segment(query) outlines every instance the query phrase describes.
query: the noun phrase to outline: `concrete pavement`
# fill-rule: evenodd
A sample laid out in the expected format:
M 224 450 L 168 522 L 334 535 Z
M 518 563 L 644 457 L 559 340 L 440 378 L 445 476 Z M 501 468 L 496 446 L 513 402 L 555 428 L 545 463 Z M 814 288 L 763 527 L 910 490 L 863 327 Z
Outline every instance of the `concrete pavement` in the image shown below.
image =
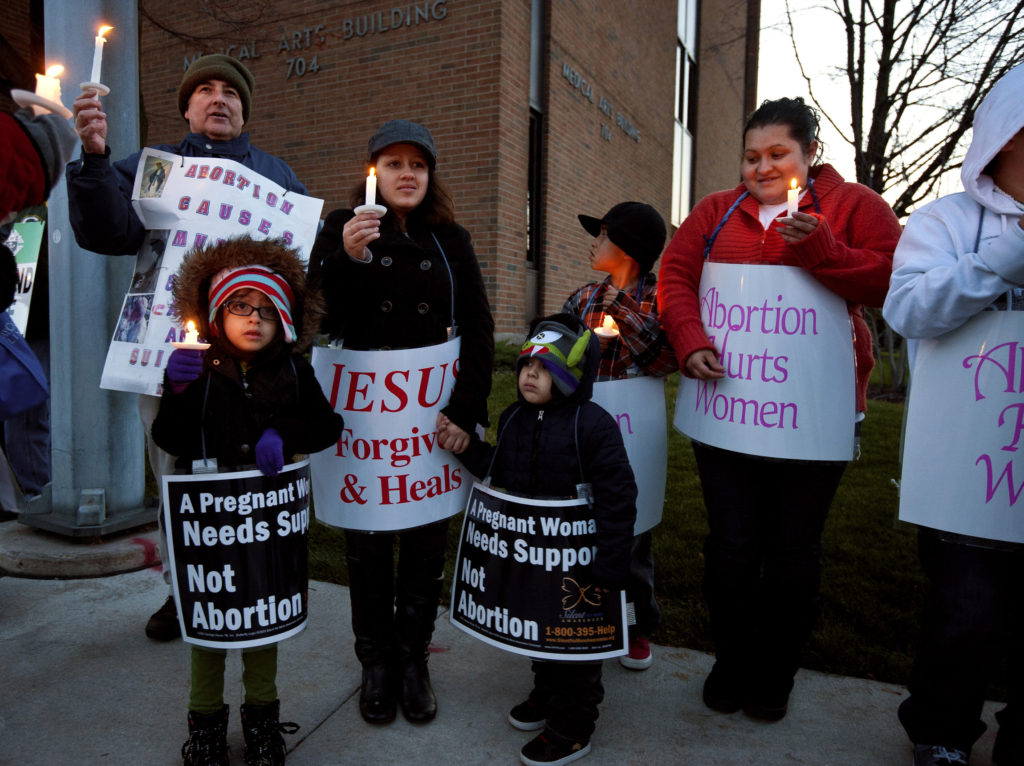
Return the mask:
M 153 534 L 129 535 L 117 541 L 84 546 L 94 549 L 121 544 L 117 568 L 146 567 L 104 577 L 52 580 L 0 575 L 0 763 L 21 766 L 139 764 L 159 766 L 181 764 L 180 747 L 187 735 L 188 651 L 184 642 L 156 643 L 144 637 L 143 624 L 168 593 L 149 546 Z M 384 728 L 365 724 L 358 714 L 359 666 L 353 654 L 347 589 L 331 584 L 311 581 L 309 627 L 281 645 L 278 680 L 282 718 L 302 725 L 297 735 L 287 737 L 289 766 L 332 766 L 336 764 L 518 764 L 518 749 L 533 735 L 512 729 L 504 717 L 528 693 L 531 681 L 528 659 L 492 648 L 451 625 L 445 613 L 438 616 L 430 670 L 439 702 L 439 717 L 429 725 L 414 726 L 400 718 Z M 637 674 L 612 661 L 604 663 L 606 695 L 590 755 L 578 762 L 592 766 L 706 764 L 729 766 L 800 764 L 843 766 L 910 765 L 910 747 L 894 713 L 906 690 L 899 686 L 802 670 L 797 677 L 788 716 L 774 725 L 712 712 L 701 704 L 701 684 L 713 661 L 711 656 L 682 648 L 656 646 L 653 668 Z M 35 561 L 46 552 L 57 562 L 85 555 L 83 545 L 30 530 L 15 522 L 0 523 L 0 570 L 12 571 L 11 561 Z M 242 696 L 240 661 L 235 651 L 229 656 L 225 698 L 232 707 L 229 734 L 233 764 L 241 764 L 243 745 L 237 708 Z M 990 728 L 973 752 L 972 766 L 989 766 L 996 704 L 989 703 L 984 716 Z M 124 554 L 125 539 L 136 554 Z

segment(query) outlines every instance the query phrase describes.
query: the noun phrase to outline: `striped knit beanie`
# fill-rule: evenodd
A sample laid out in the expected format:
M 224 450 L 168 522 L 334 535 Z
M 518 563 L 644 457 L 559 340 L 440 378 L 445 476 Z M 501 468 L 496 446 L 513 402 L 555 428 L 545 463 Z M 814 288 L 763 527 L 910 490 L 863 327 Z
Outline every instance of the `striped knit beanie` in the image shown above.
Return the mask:
M 264 266 L 254 265 L 221 270 L 213 277 L 209 292 L 209 321 L 212 326 L 218 310 L 233 293 L 239 290 L 255 289 L 264 294 L 277 307 L 286 343 L 294 343 L 297 337 L 292 317 L 292 306 L 294 299 L 291 287 L 283 277 Z
M 527 360 L 534 357 L 540 360 L 551 375 L 554 387 L 565 396 L 570 396 L 578 387 L 583 374 L 582 362 L 590 340 L 591 332 L 587 328 L 580 332 L 558 321 L 548 318 L 539 322 L 533 330 L 533 334 L 523 345 L 517 361 L 517 372 Z

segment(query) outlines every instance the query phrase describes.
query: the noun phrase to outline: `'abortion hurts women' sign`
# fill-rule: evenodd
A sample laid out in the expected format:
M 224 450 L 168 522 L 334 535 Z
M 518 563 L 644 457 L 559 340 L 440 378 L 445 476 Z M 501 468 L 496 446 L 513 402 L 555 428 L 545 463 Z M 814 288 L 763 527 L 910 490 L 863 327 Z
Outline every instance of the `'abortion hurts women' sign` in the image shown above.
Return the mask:
M 596 551 L 596 521 L 585 500 L 540 500 L 510 495 L 476 484 L 471 494 L 461 534 L 451 601 L 451 619 L 457 627 L 492 645 L 511 652 L 543 659 L 594 660 L 626 654 L 625 592 L 597 590 L 590 574 Z
M 900 519 L 949 532 L 1024 544 L 1024 457 L 1024 414 L 1024 312 L 999 312 L 981 313 L 959 328 L 938 338 L 918 342 L 908 403 L 900 497 Z
M 285 466 L 277 476 L 267 477 L 256 471 L 164 477 L 164 519 L 175 594 L 184 640 L 204 647 L 241 648 L 272 643 L 293 635 L 306 627 L 308 594 L 309 460 Z
M 437 415 L 448 402 L 457 375 L 460 341 L 456 339 L 437 346 L 390 351 L 357 351 L 340 348 L 315 347 L 312 358 L 315 375 L 335 411 L 342 415 L 346 424 L 336 445 L 312 456 L 316 516 L 325 523 L 348 529 L 378 531 L 407 529 L 447 518 L 463 510 L 470 486 L 469 476 L 457 458 L 437 444 Z
M 681 379 L 676 405 L 675 426 L 692 439 L 709 445 L 753 455 L 808 460 L 850 460 L 853 454 L 855 411 L 855 373 L 851 325 L 845 302 L 798 267 L 704 262 L 698 297 L 703 324 L 719 355 L 727 377 L 717 380 Z
M 147 230 L 106 358 L 100 385 L 104 389 L 159 395 L 172 342 L 184 340 L 185 320 L 198 321 L 198 317 L 177 317 L 172 299 L 173 279 L 188 251 L 245 234 L 257 240 L 276 238 L 297 249 L 301 257 L 307 258 L 316 235 L 323 200 L 291 192 L 235 161 L 218 158 L 183 157 L 147 148 L 140 157 L 133 194 L 133 206 Z

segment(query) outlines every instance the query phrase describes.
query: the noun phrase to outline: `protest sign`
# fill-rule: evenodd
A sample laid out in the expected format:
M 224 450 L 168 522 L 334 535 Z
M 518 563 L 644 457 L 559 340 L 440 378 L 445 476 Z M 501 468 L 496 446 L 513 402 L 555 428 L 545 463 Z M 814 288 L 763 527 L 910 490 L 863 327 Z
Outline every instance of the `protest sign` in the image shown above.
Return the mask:
M 174 589 L 184 641 L 206 647 L 243 648 L 276 642 L 302 631 L 306 624 L 308 591 L 309 460 L 284 466 L 278 476 L 264 476 L 258 471 L 192 475 L 165 475 L 163 484 L 164 520 Z
M 598 590 L 593 582 L 590 568 L 596 554 L 596 520 L 585 499 L 540 500 L 503 493 L 479 484 L 473 485 L 461 534 L 451 600 L 451 619 L 456 626 L 487 643 L 513 653 L 549 660 L 595 660 L 626 654 L 625 591 Z
M 18 274 L 14 303 L 8 308 L 15 325 L 23 336 L 26 332 L 33 288 L 35 284 L 40 250 L 45 224 L 37 218 L 25 218 L 13 224 L 12 229 L 5 243 L 15 256 Z
M 853 454 L 855 413 L 855 372 L 851 324 L 845 302 L 798 267 L 704 262 L 698 297 L 705 330 L 717 349 L 727 377 L 715 381 L 681 377 L 673 425 L 684 434 L 701 443 L 750 455 L 807 460 L 850 460 Z
M 1018 504 L 1024 490 L 1024 458 L 1017 460 L 1024 448 L 1024 313 L 999 311 L 978 314 L 961 327 L 938 338 L 918 341 L 907 407 L 900 498 L 900 519 L 917 524 L 965 535 L 1024 544 L 1024 503 Z
M 453 454 L 437 446 L 437 414 L 448 403 L 457 373 L 460 340 L 456 339 L 439 345 L 396 351 L 356 351 L 342 348 L 314 347 L 312 361 L 316 377 L 335 411 L 342 415 L 346 424 L 337 445 L 312 456 L 316 517 L 329 525 L 352 529 L 378 531 L 406 529 L 447 518 L 462 510 L 470 487 L 469 475 Z
M 664 503 L 667 465 L 667 418 L 663 378 L 645 376 L 594 383 L 592 400 L 611 414 L 618 424 L 637 486 L 637 517 L 634 530 L 636 536 L 651 529 L 661 521 Z
M 173 350 L 171 343 L 184 340 L 184 321 L 191 318 L 176 316 L 173 304 L 173 278 L 186 254 L 193 249 L 246 234 L 255 239 L 279 238 L 307 259 L 316 234 L 323 201 L 290 191 L 233 160 L 201 157 L 182 157 L 148 148 L 140 156 L 133 193 L 133 206 L 148 230 L 136 262 L 136 268 L 110 344 L 100 384 L 105 389 L 160 395 L 165 362 Z

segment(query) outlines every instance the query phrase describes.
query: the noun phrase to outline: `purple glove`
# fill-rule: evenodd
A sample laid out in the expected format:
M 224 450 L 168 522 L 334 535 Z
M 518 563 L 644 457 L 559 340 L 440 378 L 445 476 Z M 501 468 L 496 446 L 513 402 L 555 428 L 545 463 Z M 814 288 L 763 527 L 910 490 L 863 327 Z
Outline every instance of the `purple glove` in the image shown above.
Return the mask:
M 273 428 L 268 428 L 262 434 L 255 447 L 256 464 L 263 475 L 270 476 L 277 475 L 284 463 L 283 452 L 283 442 L 279 433 Z
M 166 369 L 167 376 L 172 385 L 173 393 L 181 393 L 188 385 L 202 374 L 204 350 L 195 349 L 175 349 L 169 357 Z

